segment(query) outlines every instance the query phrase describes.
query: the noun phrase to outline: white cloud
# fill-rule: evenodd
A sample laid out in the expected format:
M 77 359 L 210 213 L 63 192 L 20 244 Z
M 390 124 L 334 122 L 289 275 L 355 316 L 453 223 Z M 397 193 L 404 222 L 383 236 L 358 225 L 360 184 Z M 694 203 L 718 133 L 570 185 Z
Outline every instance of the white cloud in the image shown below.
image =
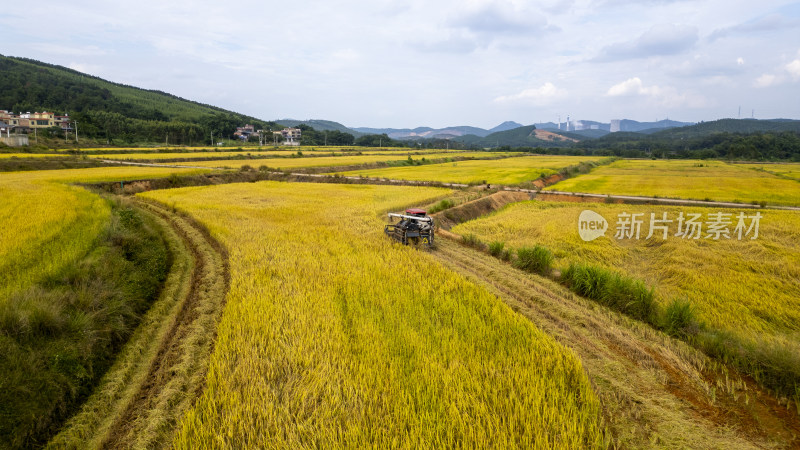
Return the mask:
M 738 25 L 716 29 L 709 35 L 708 40 L 712 42 L 724 38 L 731 36 L 742 36 L 751 35 L 755 33 L 764 33 L 773 32 L 783 29 L 796 29 L 800 23 L 799 19 L 792 17 L 787 17 L 783 14 L 778 13 L 768 14 Z
M 662 107 L 675 108 L 681 107 L 696 108 L 701 108 L 708 105 L 708 101 L 704 96 L 682 93 L 673 87 L 668 86 L 662 87 L 657 85 L 645 86 L 640 77 L 634 77 L 610 87 L 606 95 L 610 97 L 642 97 L 647 99 Z
M 516 94 L 504 96 L 500 96 L 494 99 L 495 102 L 500 103 L 522 102 L 536 104 L 545 104 L 557 99 L 565 97 L 567 95 L 567 91 L 557 87 L 552 82 L 547 82 L 541 86 L 542 87 L 526 89 Z
M 785 68 L 789 73 L 794 80 L 800 79 L 800 59 L 796 59 L 785 66 Z
M 604 47 L 593 60 L 600 62 L 609 62 L 658 56 L 679 54 L 693 47 L 698 40 L 698 29 L 692 26 L 669 24 L 663 24 L 654 26 L 634 40 L 626 42 L 617 43 Z
M 778 76 L 771 74 L 764 74 L 757 78 L 754 84 L 756 87 L 763 88 L 770 87 L 779 84 L 782 80 Z
M 737 64 L 740 65 L 740 66 L 745 64 L 745 60 L 741 57 L 737 58 Z
M 81 46 L 76 46 L 62 45 L 54 43 L 44 43 L 30 43 L 30 48 L 36 51 L 49 54 L 63 56 L 101 56 L 106 54 L 106 51 L 95 45 Z
M 637 77 L 634 77 L 611 87 L 606 94 L 613 97 L 620 96 L 643 95 L 648 95 L 652 88 L 645 88 L 641 79 Z

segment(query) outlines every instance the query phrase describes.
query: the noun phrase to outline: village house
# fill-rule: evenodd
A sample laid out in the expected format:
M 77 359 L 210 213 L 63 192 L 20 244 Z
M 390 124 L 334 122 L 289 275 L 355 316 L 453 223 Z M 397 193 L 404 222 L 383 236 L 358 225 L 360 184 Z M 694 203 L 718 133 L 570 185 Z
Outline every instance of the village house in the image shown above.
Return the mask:
M 282 145 L 295 146 L 299 146 L 302 132 L 302 130 L 298 128 L 285 128 L 280 131 L 274 131 L 273 135 L 276 140 L 276 142 L 278 138 L 284 139 Z

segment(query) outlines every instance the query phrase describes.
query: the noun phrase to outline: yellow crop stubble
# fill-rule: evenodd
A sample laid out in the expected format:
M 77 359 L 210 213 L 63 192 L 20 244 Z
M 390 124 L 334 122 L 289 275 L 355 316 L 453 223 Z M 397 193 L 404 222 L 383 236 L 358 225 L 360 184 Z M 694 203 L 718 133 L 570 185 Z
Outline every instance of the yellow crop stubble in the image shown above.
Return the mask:
M 265 182 L 149 192 L 141 195 L 176 206 L 198 218 L 230 250 L 231 286 L 203 396 L 185 419 L 175 445 L 182 448 L 225 446 L 252 448 L 349 447 L 353 448 L 486 446 L 537 448 L 569 448 L 598 446 L 601 441 L 598 403 L 577 358 L 483 289 L 450 271 L 424 252 L 394 244 L 382 234 L 381 212 L 412 204 L 426 204 L 449 193 L 443 189 L 384 186 L 295 184 Z

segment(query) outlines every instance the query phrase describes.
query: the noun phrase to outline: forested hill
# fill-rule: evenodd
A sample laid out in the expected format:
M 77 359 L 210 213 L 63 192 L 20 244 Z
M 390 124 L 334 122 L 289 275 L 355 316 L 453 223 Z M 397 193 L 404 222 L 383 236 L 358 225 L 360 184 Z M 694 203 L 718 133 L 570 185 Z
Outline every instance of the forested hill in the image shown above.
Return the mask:
M 98 137 L 131 141 L 163 141 L 169 133 L 175 143 L 190 144 L 203 143 L 208 140 L 212 131 L 218 136 L 229 136 L 235 131 L 235 127 L 250 123 L 261 129 L 278 128 L 276 124 L 209 105 L 202 104 L 159 91 L 142 89 L 111 82 L 67 68 L 23 58 L 0 56 L 0 109 L 16 112 L 52 111 L 61 114 L 67 113 L 80 123 L 81 134 L 90 137 Z
M 711 158 L 721 157 L 739 159 L 789 159 L 800 160 L 800 120 L 780 120 L 724 119 L 716 121 L 699 123 L 695 125 L 665 130 L 649 134 L 626 132 L 612 133 L 596 139 L 582 141 L 574 145 L 582 148 L 609 152 L 622 156 L 639 156 L 648 155 Z

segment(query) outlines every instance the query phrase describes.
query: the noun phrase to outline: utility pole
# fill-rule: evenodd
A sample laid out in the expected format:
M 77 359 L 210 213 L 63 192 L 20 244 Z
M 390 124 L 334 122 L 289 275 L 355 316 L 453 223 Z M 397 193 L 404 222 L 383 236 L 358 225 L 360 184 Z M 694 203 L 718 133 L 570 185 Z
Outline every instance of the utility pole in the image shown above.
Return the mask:
M 78 122 L 76 121 L 74 122 L 73 122 L 75 126 L 76 139 L 76 143 L 79 143 L 78 126 Z
M 327 146 L 327 130 L 325 130 L 324 133 L 324 140 L 325 144 L 323 145 Z
M 214 145 L 213 132 L 212 130 L 211 132 L 211 143 L 212 147 Z

